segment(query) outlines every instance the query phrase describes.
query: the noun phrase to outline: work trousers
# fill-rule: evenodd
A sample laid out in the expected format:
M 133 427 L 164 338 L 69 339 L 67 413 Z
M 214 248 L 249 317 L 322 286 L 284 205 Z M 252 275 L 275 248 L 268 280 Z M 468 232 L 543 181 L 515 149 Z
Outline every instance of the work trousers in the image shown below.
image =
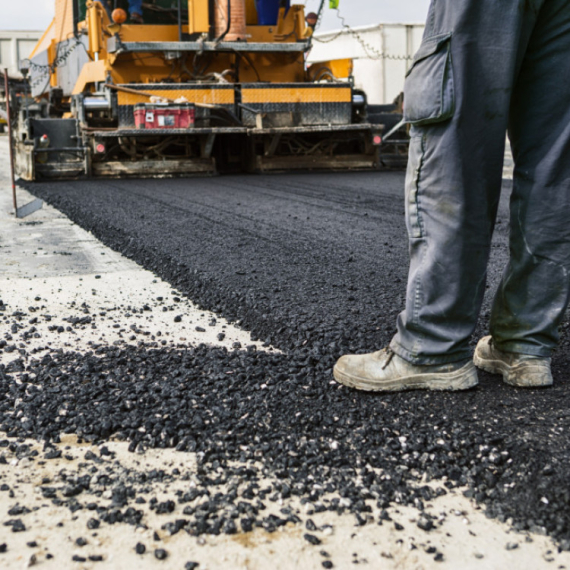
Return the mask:
M 432 0 L 424 37 L 405 82 L 405 118 L 412 126 L 406 186 L 406 215 L 411 260 L 405 310 L 400 314 L 391 348 L 404 359 L 419 364 L 437 364 L 464 360 L 470 357 L 468 342 L 476 325 L 486 286 L 486 271 L 501 189 L 505 136 L 508 129 L 515 165 L 513 188 L 510 204 L 510 258 L 495 296 L 489 329 L 498 348 L 502 351 L 548 357 L 559 340 L 558 329 L 569 301 L 570 236 L 570 0 Z

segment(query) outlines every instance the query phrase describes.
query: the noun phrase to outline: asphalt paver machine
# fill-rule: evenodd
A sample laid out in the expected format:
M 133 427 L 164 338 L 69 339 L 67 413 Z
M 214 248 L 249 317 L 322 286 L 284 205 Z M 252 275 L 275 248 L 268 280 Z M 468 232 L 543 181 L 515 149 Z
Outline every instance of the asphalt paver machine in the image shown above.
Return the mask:
M 289 0 L 143 0 L 142 21 L 129 19 L 129 0 L 55 0 L 55 17 L 22 69 L 28 80 L 28 94 L 17 98 L 14 126 L 17 172 L 23 179 L 184 175 L 194 173 L 289 171 L 295 169 L 377 169 L 390 162 L 390 154 L 383 155 L 382 125 L 368 123 L 366 94 L 353 88 L 351 80 L 335 78 L 333 72 L 314 77 L 305 64 L 318 14 L 305 15 L 303 5 L 289 4 Z

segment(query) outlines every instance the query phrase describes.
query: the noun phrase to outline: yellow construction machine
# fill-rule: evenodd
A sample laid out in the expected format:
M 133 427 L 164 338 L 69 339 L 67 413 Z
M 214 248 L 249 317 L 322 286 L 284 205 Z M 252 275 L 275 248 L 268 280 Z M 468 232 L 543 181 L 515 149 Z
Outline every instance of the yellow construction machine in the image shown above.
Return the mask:
M 29 86 L 27 95 L 18 97 L 13 131 L 18 175 L 25 179 L 91 177 L 160 176 L 239 171 L 289 171 L 293 169 L 373 169 L 382 167 L 382 126 L 366 122 L 366 94 L 354 89 L 350 79 L 337 79 L 332 71 L 316 74 L 307 69 L 306 56 L 319 14 L 305 15 L 303 5 L 289 4 L 289 0 L 142 0 L 142 14 L 128 16 L 131 0 L 55 0 L 55 17 L 28 60 L 21 65 Z

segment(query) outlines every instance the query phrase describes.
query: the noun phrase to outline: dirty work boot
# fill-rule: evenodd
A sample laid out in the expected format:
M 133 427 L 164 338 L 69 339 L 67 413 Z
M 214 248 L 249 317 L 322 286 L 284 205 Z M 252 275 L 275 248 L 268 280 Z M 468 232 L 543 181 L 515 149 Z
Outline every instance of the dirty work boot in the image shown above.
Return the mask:
M 551 370 L 551 358 L 504 352 L 498 349 L 494 344 L 491 336 L 485 336 L 478 342 L 473 359 L 476 366 L 490 373 L 502 374 L 504 382 L 510 385 L 520 387 L 543 387 L 553 385 Z
M 439 365 L 415 365 L 396 355 L 389 347 L 371 354 L 357 355 L 345 355 L 338 360 L 333 371 L 334 377 L 337 382 L 356 389 L 368 391 L 400 391 L 416 389 L 441 390 L 464 390 L 475 386 L 478 382 L 476 369 L 471 361 Z

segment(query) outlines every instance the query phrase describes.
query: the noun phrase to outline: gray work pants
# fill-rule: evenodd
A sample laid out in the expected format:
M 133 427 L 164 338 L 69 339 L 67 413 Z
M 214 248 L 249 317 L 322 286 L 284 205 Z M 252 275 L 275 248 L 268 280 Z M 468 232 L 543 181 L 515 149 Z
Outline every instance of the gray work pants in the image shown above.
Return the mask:
M 474 330 L 485 290 L 486 270 L 501 188 L 505 134 L 508 130 L 515 162 L 514 185 L 511 201 L 510 257 L 493 304 L 490 331 L 498 347 L 503 351 L 548 357 L 558 341 L 558 329 L 569 300 L 570 236 L 570 0 L 432 0 L 425 35 L 405 84 L 405 118 L 412 124 L 409 162 L 406 183 L 406 214 L 411 259 L 406 306 L 398 319 L 398 331 L 390 346 L 400 356 L 419 365 L 459 361 L 470 357 L 468 342 Z

